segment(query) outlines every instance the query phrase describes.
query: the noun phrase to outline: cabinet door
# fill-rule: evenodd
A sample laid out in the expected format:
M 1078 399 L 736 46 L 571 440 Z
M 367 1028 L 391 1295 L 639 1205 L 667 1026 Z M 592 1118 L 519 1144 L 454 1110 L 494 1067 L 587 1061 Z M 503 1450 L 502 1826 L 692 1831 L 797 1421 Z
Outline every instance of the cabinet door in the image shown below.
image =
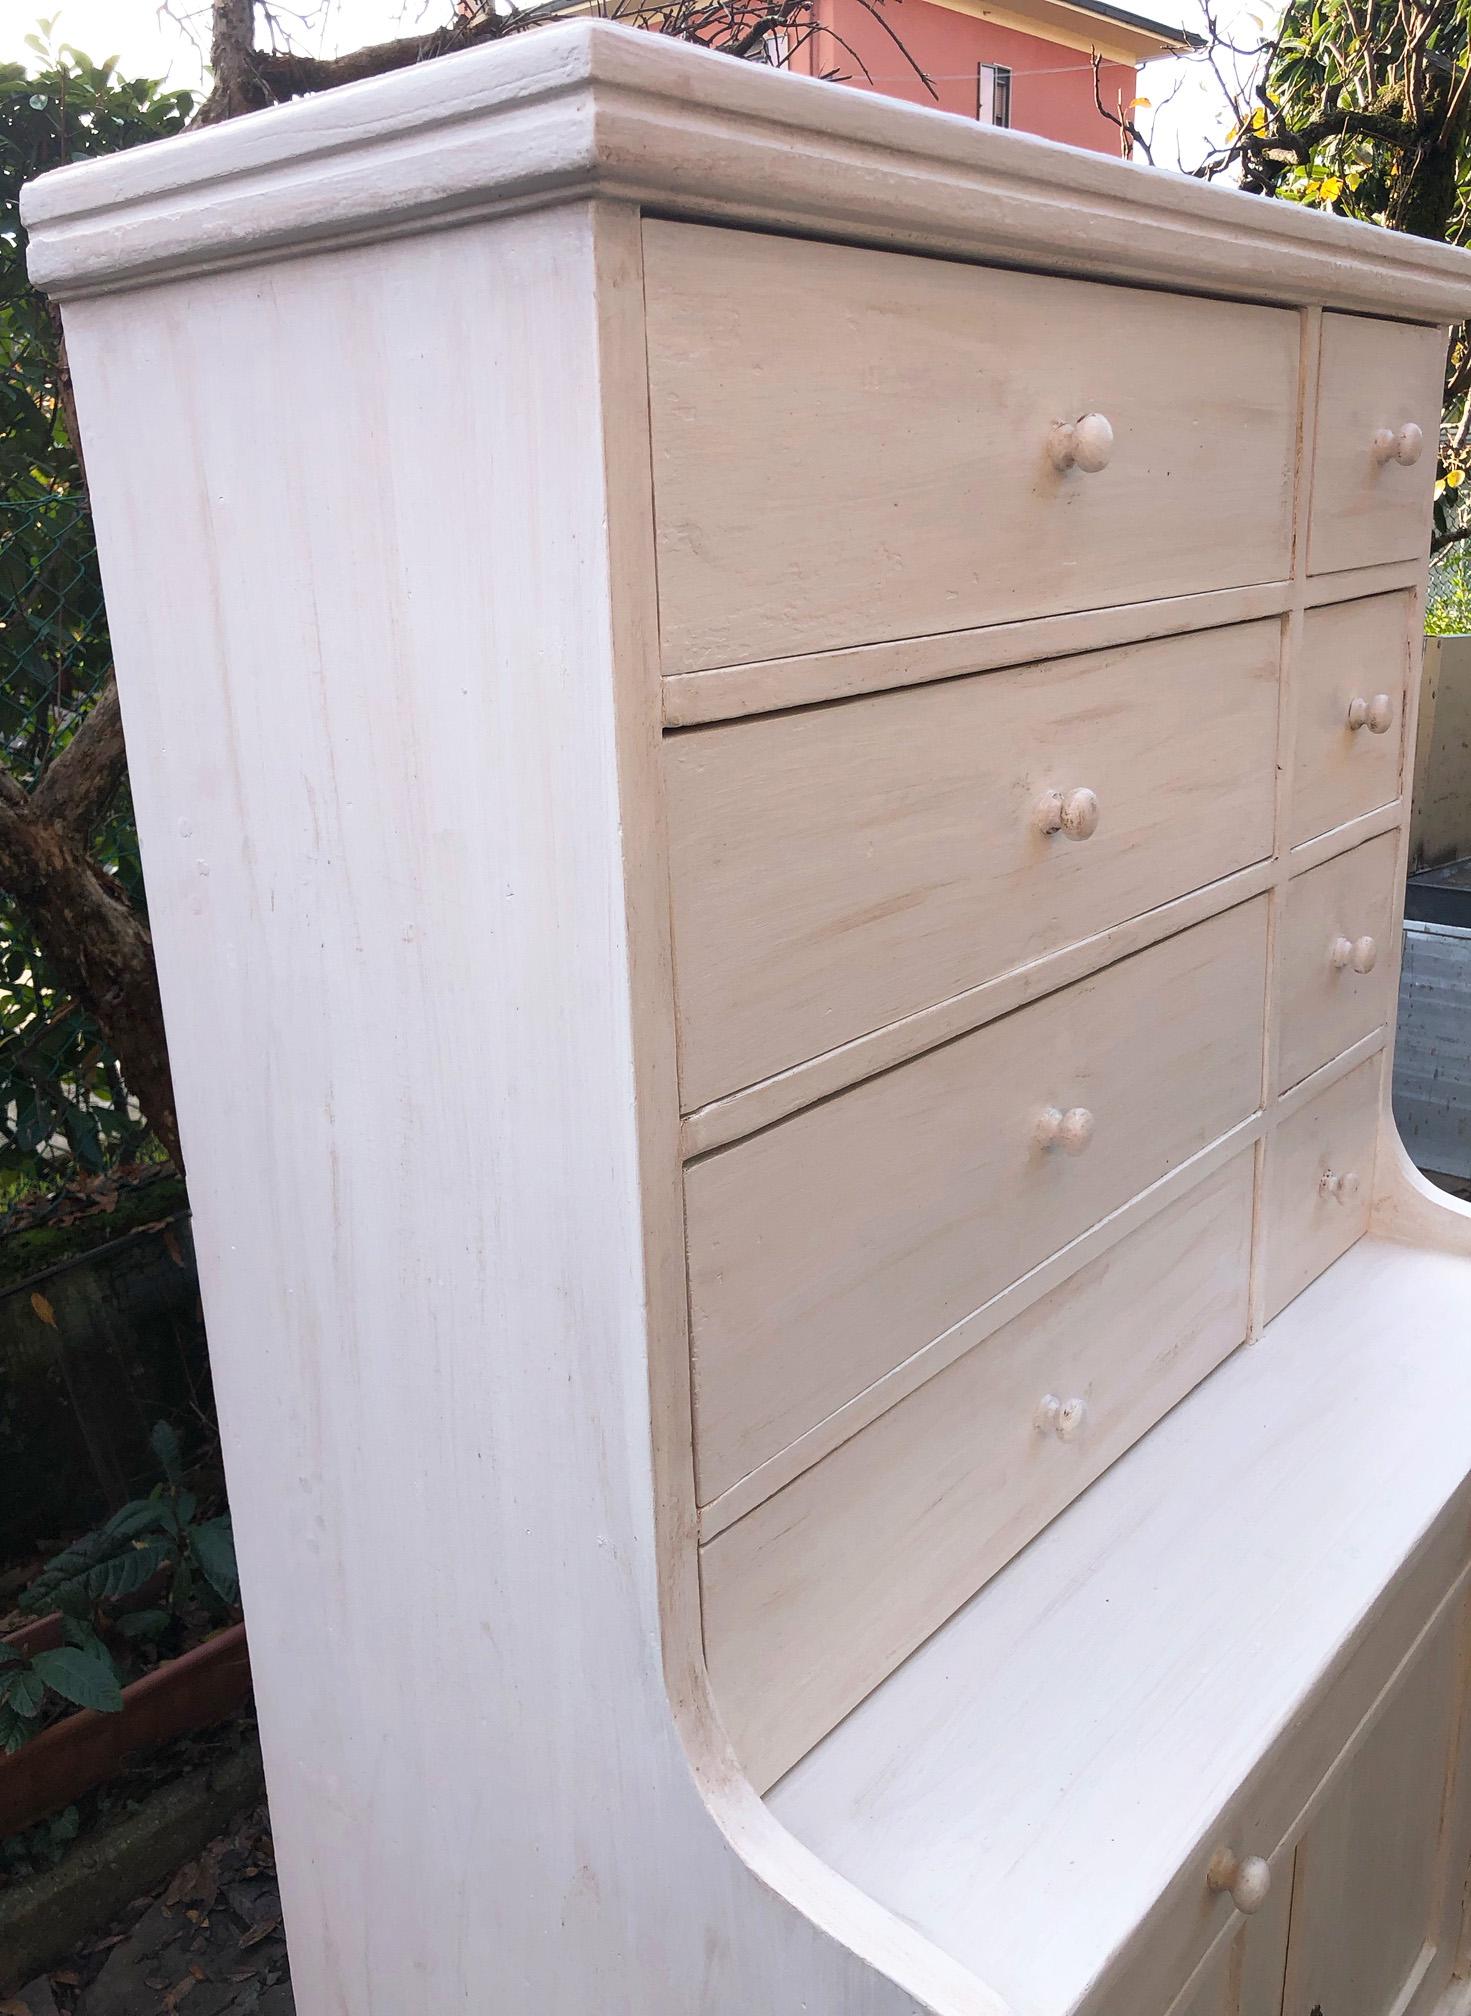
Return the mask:
M 1462 1871 L 1449 1866 L 1465 1859 L 1464 1831 L 1449 1789 L 1458 1774 L 1454 1737 L 1462 1646 L 1462 1613 L 1458 1605 L 1437 1627 L 1360 1745 L 1341 1767 L 1297 1849 L 1284 2016 L 1409 2016 L 1428 2005 L 1450 1974 L 1454 1952 Z
M 1188 1987 L 1169 2012 L 1169 2016 L 1282 2016 L 1290 1905 L 1292 1900 L 1293 1854 L 1289 1846 L 1274 1859 L 1268 1900 L 1256 1915 L 1239 1919 L 1232 1935 L 1215 1946 Z

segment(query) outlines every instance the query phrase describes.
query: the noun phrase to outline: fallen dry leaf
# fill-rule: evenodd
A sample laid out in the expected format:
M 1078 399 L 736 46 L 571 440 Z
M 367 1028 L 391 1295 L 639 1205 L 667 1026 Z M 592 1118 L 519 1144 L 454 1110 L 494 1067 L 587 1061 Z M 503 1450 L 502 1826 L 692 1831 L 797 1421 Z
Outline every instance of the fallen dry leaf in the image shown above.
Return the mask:
M 30 1300 L 33 1311 L 42 1322 L 53 1329 L 57 1328 L 54 1308 L 50 1301 L 38 1291 L 33 1291 Z
M 246 1950 L 262 1941 L 280 1927 L 282 1917 L 278 1913 L 255 1922 L 242 1936 L 239 1942 L 240 1950 Z

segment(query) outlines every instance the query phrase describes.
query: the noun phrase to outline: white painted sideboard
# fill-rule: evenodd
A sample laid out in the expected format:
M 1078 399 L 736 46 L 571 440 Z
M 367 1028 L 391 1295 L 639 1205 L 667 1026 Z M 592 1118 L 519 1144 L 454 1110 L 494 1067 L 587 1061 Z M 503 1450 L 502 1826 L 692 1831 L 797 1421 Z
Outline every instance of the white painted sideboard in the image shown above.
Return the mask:
M 1471 260 L 1455 252 L 738 64 L 601 24 L 574 24 L 44 179 L 26 193 L 32 274 L 62 300 L 87 450 L 190 1178 L 297 1989 L 302 2016 L 534 2010 L 541 2016 L 1418 2016 L 1471 2004 L 1465 1898 L 1471 1859 L 1471 1214 L 1420 1182 L 1386 1119 L 1420 624 L 1445 326 L 1471 307 Z

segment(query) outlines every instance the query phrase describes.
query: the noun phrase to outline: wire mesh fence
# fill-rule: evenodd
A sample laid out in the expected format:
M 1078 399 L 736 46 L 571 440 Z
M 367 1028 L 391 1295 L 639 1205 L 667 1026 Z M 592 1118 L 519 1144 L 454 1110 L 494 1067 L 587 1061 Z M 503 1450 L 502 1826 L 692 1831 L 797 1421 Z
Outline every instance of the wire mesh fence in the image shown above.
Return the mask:
M 74 734 L 107 678 L 112 657 L 90 513 L 80 490 L 46 486 L 22 467 L 9 495 L 0 496 L 0 761 L 21 786 L 32 786 L 50 759 Z M 96 1022 L 52 972 L 24 916 L 0 889 L 0 1208 L 18 1191 L 80 1169 L 95 1172 L 138 1153 L 149 1139 Z M 139 870 L 130 804 L 124 791 L 97 840 L 98 864 L 136 890 Z
M 9 770 L 23 784 L 32 784 L 47 761 L 69 737 L 106 679 L 110 661 L 106 616 L 89 512 L 82 497 L 63 492 L 38 497 L 0 499 L 0 747 Z

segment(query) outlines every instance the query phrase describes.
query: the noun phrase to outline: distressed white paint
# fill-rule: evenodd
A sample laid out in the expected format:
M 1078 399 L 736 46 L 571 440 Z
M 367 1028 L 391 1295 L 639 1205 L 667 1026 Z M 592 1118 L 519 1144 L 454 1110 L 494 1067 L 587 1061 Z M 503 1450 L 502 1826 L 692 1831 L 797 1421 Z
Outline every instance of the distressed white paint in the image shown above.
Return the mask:
M 401 2016 L 403 2011 L 526 2008 L 541 2016 L 1063 2016 L 1125 2007 L 1271 2016 L 1349 1968 L 1316 1903 L 1347 1872 L 1382 1901 L 1385 1996 L 1420 1928 L 1430 1957 L 1398 1998 L 1465 2008 L 1460 1893 L 1471 1850 L 1464 1628 L 1471 1211 L 1438 1198 L 1382 1123 L 1430 457 L 1410 454 L 1471 263 L 1446 250 L 579 23 L 109 161 L 59 173 L 26 194 L 34 273 L 66 299 L 195 1213 L 302 2016 Z M 1254 330 L 1266 367 L 1249 389 L 1274 506 L 1265 532 L 1223 510 L 1194 553 L 1175 518 L 1169 567 L 1120 576 L 1084 512 L 1069 605 L 971 599 L 946 631 L 944 568 L 755 621 L 695 550 L 780 486 L 780 463 L 713 485 L 696 460 L 680 477 L 696 566 L 658 583 L 647 346 L 703 326 L 658 383 L 716 399 L 702 344 L 734 254 L 705 265 L 703 322 L 646 312 L 645 211 L 661 248 L 737 245 L 748 266 L 839 270 L 932 336 L 951 297 L 1114 305 L 1091 350 L 1129 406 L 1021 372 L 1045 466 L 1052 421 L 1071 425 L 1074 467 L 1049 471 L 1087 500 L 1128 479 L 1131 441 L 1174 468 L 1208 409 L 1141 405 L 1136 359 L 1117 354 L 1129 327 Z M 893 718 L 907 798 L 953 753 L 944 733 L 920 744 L 947 696 L 1058 695 L 1037 731 L 1070 756 L 1067 771 L 987 785 L 1015 800 L 1008 830 L 1077 882 L 1068 909 L 960 961 L 923 929 L 768 974 L 782 1041 L 676 1084 L 676 1002 L 747 1012 L 670 940 L 670 862 L 698 911 L 729 834 L 665 827 L 664 725 L 708 724 L 706 747 L 771 749 L 784 775 L 781 708 L 860 699 L 862 721 Z M 1121 711 L 1147 668 L 1250 622 L 1271 647 L 1219 724 L 1185 705 L 1168 738 L 1192 746 L 1198 821 L 1124 830 L 1128 767 L 1100 787 L 1081 652 L 1108 650 Z M 908 1181 L 884 1185 L 901 1129 L 863 1137 L 879 1173 L 850 1223 L 852 1153 L 786 1172 L 783 1209 L 747 1254 L 733 1242 L 772 1201 L 695 1212 L 686 1252 L 684 1165 L 696 1204 L 786 1141 L 841 1135 L 877 1111 L 923 1119 L 932 1142 L 957 1102 L 919 1096 L 971 1056 L 1005 1057 L 1002 1089 L 974 1117 L 980 1169 L 963 1226 L 926 1192 L 920 1127 Z M 843 1291 L 812 1372 L 832 1374 L 810 1407 L 778 1350 L 759 1368 L 737 1323 L 711 1448 L 702 1617 L 687 1259 L 700 1311 L 729 1311 L 778 1263 L 793 1230 L 822 1232 L 822 1263 L 783 1289 L 809 1324 Z M 1443 1826 L 1382 1885 L 1361 1857 L 1353 1815 L 1407 1839 L 1442 1787 Z M 887 904 L 952 874 L 926 831 L 872 883 Z M 898 540 L 920 533 L 945 427 L 892 497 Z M 817 821 L 833 860 L 851 840 L 828 772 L 782 814 Z M 979 1456 L 1002 1393 L 1016 1485 L 966 1463 L 972 1406 Z M 883 1308 L 851 1287 L 874 1256 L 902 1249 L 911 1272 Z M 1148 297 L 973 270 L 989 263 L 1163 290 Z M 796 228 L 797 239 L 682 232 L 676 220 Z M 659 587 L 698 647 L 672 654 L 658 624 Z M 735 545 L 758 586 L 769 557 L 744 521 Z M 1010 1181 L 997 1113 L 1010 1113 L 1027 1183 Z M 1024 493 L 1035 472 L 1008 434 L 1002 475 Z M 845 564 L 841 455 L 828 549 Z M 802 998 L 853 1003 L 822 1032 Z M 769 1769 L 816 1743 L 767 1803 Z

